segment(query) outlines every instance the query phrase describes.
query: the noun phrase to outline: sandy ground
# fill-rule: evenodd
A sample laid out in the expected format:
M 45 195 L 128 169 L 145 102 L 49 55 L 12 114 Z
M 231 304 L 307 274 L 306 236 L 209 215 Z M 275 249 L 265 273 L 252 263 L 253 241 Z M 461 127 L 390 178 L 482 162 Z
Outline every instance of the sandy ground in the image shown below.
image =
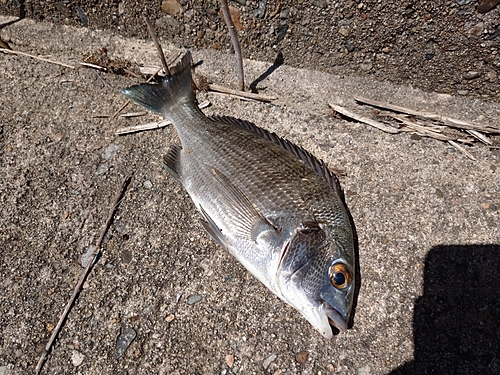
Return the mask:
M 330 374 L 500 374 L 500 276 L 498 269 L 500 262 L 500 150 L 478 145 L 467 148 L 478 160 L 473 161 L 439 141 L 403 134 L 392 135 L 333 115 L 328 102 L 355 108 L 351 96 L 356 94 L 485 124 L 499 124 L 500 104 L 476 99 L 424 92 L 408 87 L 281 66 L 260 84 L 262 94 L 279 96 L 272 104 L 253 103 L 212 94 L 200 94 L 200 99 L 208 98 L 213 104 L 204 112 L 245 118 L 306 148 L 333 168 L 346 172 L 340 179 L 358 233 L 361 281 L 353 328 L 327 342 L 295 311 L 281 302 L 203 232 L 198 215 L 186 193 L 161 167 L 161 157 L 170 143 L 177 141 L 173 127 L 119 137 L 114 133 L 120 127 L 157 120 L 155 116 L 103 118 L 97 115 L 112 115 L 125 101 L 119 90 L 140 80 L 84 68 L 70 69 L 20 56 L 0 54 L 0 337 L 0 375 L 32 373 L 42 350 L 82 270 L 81 257 L 97 240 L 110 205 L 125 175 L 134 176 L 103 245 L 103 252 L 66 321 L 43 372 L 47 374 Z M 159 64 L 152 43 L 128 39 L 101 32 L 23 20 L 0 30 L 0 36 L 16 49 L 75 65 L 87 54 L 105 47 L 111 57 L 137 64 Z M 236 87 L 232 56 L 213 50 L 193 50 L 194 59 L 205 61 L 198 70 L 215 83 Z M 245 61 L 247 79 L 254 80 L 269 68 L 268 63 Z M 129 332 L 136 337 L 121 356 L 119 336 Z M 125 112 L 141 110 L 129 104 Z M 176 46 L 165 45 L 168 52 Z

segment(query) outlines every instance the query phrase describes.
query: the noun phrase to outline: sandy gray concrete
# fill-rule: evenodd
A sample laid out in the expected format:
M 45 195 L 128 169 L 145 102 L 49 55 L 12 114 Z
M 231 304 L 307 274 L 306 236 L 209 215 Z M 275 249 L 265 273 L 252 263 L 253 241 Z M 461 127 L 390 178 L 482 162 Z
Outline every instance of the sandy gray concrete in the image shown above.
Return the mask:
M 198 215 L 184 190 L 161 168 L 161 157 L 170 143 L 177 141 L 173 127 L 125 136 L 115 136 L 117 128 L 158 119 L 154 114 L 132 119 L 94 117 L 113 113 L 125 102 L 119 90 L 140 80 L 84 68 L 70 69 L 24 57 L 0 53 L 0 374 L 32 374 L 41 350 L 66 303 L 81 272 L 81 256 L 97 240 L 110 204 L 125 174 L 135 175 L 106 239 L 102 254 L 69 316 L 43 371 L 47 374 L 331 374 L 495 374 L 500 372 L 499 338 L 500 310 L 500 229 L 500 151 L 479 145 L 468 148 L 478 161 L 472 161 L 439 141 L 402 134 L 393 135 L 334 116 L 327 102 L 355 108 L 351 96 L 356 94 L 485 124 L 499 124 L 500 104 L 440 94 L 352 77 L 340 77 L 282 66 L 259 85 L 263 94 L 279 96 L 273 104 L 252 103 L 213 94 L 199 94 L 213 103 L 205 112 L 248 119 L 306 148 L 334 169 L 346 172 L 340 179 L 358 233 L 361 281 L 353 328 L 327 342 L 295 310 L 281 302 L 203 232 Z M 159 64 L 151 42 L 127 39 L 104 33 L 23 20 L 0 30 L 0 36 L 15 49 L 75 65 L 83 56 L 105 46 L 111 57 L 125 59 L 134 64 Z M 236 88 L 233 57 L 217 51 L 194 51 L 194 59 L 205 61 L 197 70 L 213 82 Z M 137 336 L 119 359 L 116 354 L 118 335 L 131 327 Z M 246 61 L 247 81 L 252 82 L 270 66 L 256 61 Z M 125 112 L 140 110 L 131 104 Z M 177 47 L 165 43 L 167 52 Z

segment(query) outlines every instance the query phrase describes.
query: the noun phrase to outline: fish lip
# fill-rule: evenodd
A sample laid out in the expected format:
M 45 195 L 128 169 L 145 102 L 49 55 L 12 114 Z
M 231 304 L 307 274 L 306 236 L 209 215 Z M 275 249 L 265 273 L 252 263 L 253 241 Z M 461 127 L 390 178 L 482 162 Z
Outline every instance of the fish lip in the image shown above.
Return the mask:
M 343 333 L 347 331 L 347 322 L 345 318 L 333 307 L 328 303 L 325 300 L 322 305 L 323 309 L 323 310 L 326 314 L 328 318 L 328 322 L 333 326 L 337 328 L 339 331 Z

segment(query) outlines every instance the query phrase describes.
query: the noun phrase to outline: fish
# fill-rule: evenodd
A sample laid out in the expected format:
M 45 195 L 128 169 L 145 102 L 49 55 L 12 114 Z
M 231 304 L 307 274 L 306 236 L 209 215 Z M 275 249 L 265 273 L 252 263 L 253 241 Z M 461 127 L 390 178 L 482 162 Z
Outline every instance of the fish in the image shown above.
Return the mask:
M 122 90 L 122 94 L 130 100 L 167 119 L 173 124 L 180 140 L 180 146 L 175 144 L 169 146 L 163 158 L 163 165 L 170 175 L 183 186 L 201 214 L 201 224 L 215 242 L 232 254 L 245 268 L 278 297 L 301 313 L 306 319 L 324 338 L 329 339 L 335 334 L 346 331 L 352 310 L 355 287 L 355 259 L 353 227 L 338 179 L 323 162 L 304 149 L 248 121 L 224 116 L 207 116 L 198 109 L 192 76 L 192 54 L 187 50 L 178 64 L 170 69 L 171 75 L 163 78 L 157 83 L 143 83 Z

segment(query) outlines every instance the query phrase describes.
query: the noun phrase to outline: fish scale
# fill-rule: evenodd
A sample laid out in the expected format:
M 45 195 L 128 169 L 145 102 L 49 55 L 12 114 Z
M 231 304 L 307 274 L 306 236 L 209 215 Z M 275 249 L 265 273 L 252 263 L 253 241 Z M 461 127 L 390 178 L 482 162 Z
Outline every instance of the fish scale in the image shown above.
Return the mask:
M 281 299 L 295 308 L 326 338 L 331 338 L 334 333 L 330 324 L 345 332 L 351 313 L 355 288 L 355 257 L 352 225 L 335 176 L 326 168 L 325 164 L 303 149 L 249 122 L 226 117 L 207 118 L 197 107 L 192 85 L 190 52 L 188 50 L 178 65 L 171 70 L 175 73 L 156 84 L 143 84 L 124 89 L 123 94 L 133 101 L 163 116 L 172 122 L 179 136 L 182 148 L 172 146 L 163 160 L 168 172 L 183 185 L 202 215 L 201 224 L 216 242 L 226 249 L 260 281 Z

